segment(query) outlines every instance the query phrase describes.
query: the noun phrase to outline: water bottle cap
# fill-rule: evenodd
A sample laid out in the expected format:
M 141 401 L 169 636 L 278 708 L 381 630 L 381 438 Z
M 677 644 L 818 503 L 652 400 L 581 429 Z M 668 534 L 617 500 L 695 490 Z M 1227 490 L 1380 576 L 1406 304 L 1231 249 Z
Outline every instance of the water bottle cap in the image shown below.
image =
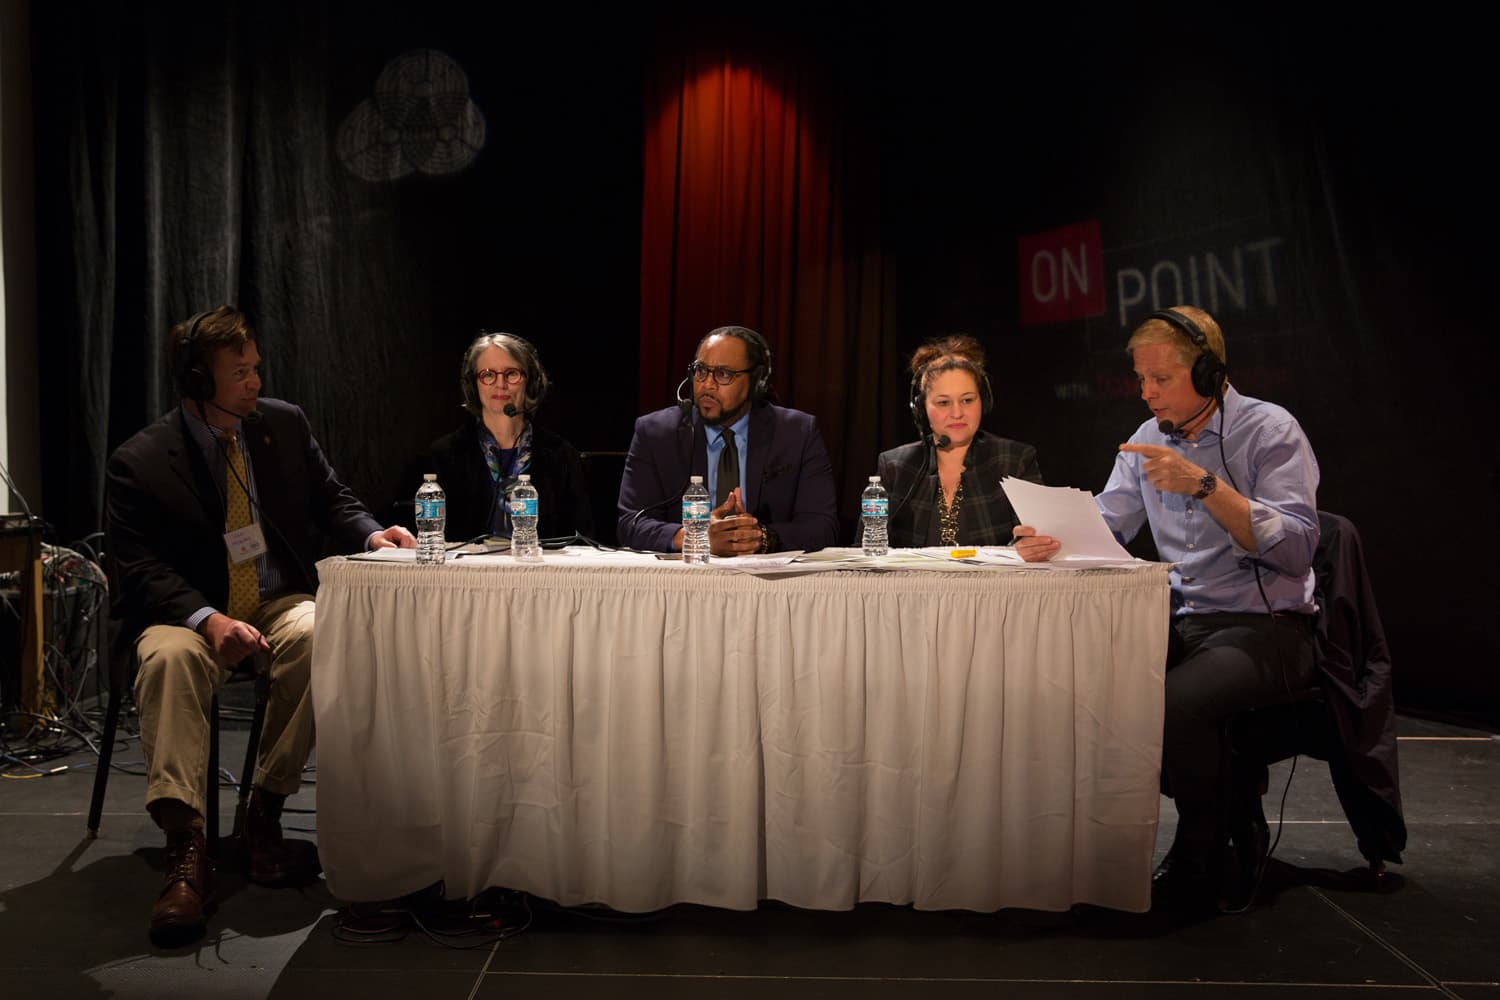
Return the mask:
M 522 474 L 518 477 L 518 481 L 524 483 L 529 483 L 531 479 L 530 474 Z
M 870 476 L 868 480 L 871 484 L 877 484 L 881 482 L 881 477 L 877 475 L 873 476 Z
M 699 475 L 694 475 L 690 477 L 690 484 L 702 484 L 704 480 L 704 477 Z
M 436 473 L 424 473 L 423 478 L 424 482 L 435 482 L 437 478 Z

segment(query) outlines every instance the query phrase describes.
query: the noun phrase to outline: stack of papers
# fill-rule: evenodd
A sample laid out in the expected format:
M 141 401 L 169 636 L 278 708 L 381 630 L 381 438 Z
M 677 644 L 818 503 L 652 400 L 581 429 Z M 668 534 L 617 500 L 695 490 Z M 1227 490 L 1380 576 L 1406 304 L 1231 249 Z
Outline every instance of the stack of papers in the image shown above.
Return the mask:
M 1007 476 L 1001 484 L 1021 524 L 1035 529 L 1036 534 L 1056 538 L 1062 545 L 1051 561 L 1066 565 L 1127 563 L 1134 560 L 1113 535 L 1098 509 L 1092 493 L 1070 487 L 1050 487 Z

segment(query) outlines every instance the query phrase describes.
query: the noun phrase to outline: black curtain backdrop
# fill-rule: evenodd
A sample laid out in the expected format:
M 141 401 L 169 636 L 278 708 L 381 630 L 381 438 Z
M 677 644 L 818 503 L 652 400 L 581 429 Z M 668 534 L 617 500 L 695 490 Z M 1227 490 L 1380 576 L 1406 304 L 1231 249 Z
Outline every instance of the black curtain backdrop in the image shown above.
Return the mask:
M 583 449 L 624 449 L 630 432 L 615 416 L 635 408 L 639 162 L 639 53 L 629 25 L 601 26 L 589 47 L 572 44 L 560 29 L 502 16 L 372 4 L 115 4 L 39 5 L 35 12 L 41 295 L 47 307 L 41 362 L 50 382 L 44 474 L 48 518 L 69 538 L 94 529 L 100 518 L 103 462 L 110 450 L 173 403 L 165 362 L 165 335 L 174 321 L 224 301 L 248 310 L 259 328 L 266 393 L 303 405 L 335 467 L 385 520 L 394 500 L 409 503 L 416 484 L 399 481 L 408 458 L 461 419 L 458 374 L 462 351 L 481 328 L 516 332 L 537 344 L 558 386 L 541 417 Z M 484 143 L 459 170 L 474 142 L 476 111 Z M 385 118 L 370 122 L 372 101 Z
M 641 398 L 643 358 L 669 373 L 692 330 L 643 325 L 643 317 L 675 315 L 645 275 L 693 281 L 692 261 L 642 262 L 646 127 L 664 81 L 709 49 L 773 54 L 778 73 L 818 80 L 837 134 L 813 141 L 860 157 L 834 166 L 855 197 L 832 205 L 845 283 L 827 295 L 860 320 L 762 331 L 803 363 L 777 380 L 785 401 L 841 429 L 828 445 L 847 482 L 873 467 L 876 451 L 911 439 L 901 362 L 924 337 L 972 331 L 990 349 L 998 404 L 987 426 L 1038 446 L 1047 482 L 1100 489 L 1117 445 L 1145 417 L 1122 348 L 1128 333 L 1153 306 L 1188 300 L 1214 312 L 1227 333 L 1231 378 L 1241 391 L 1285 404 L 1306 427 L 1322 466 L 1321 507 L 1349 516 L 1363 532 L 1406 707 L 1500 723 L 1499 643 L 1483 623 L 1496 601 L 1497 419 L 1486 383 L 1497 353 L 1484 329 L 1491 221 L 1489 158 L 1473 152 L 1485 93 L 1480 24 L 1357 21 L 1276 8 L 979 16 L 891 3 L 805 10 L 771 5 L 739 20 L 689 9 L 555 15 L 374 4 L 141 5 L 85 3 L 34 7 L 46 515 L 64 541 L 96 529 L 107 452 L 171 403 L 160 342 L 172 320 L 227 299 L 258 318 L 269 393 L 302 403 L 336 466 L 378 512 L 415 489 L 399 475 L 412 453 L 458 420 L 458 354 L 479 327 L 511 330 L 537 342 L 557 384 L 541 417 L 584 450 L 623 450 L 638 411 L 670 401 Z M 746 300 L 742 283 L 725 306 L 775 319 L 783 304 Z M 802 301 L 812 278 L 788 254 Z M 714 313 L 713 295 L 694 295 L 693 312 Z M 389 69 L 405 53 L 443 53 Z M 394 181 L 361 175 L 407 166 Z

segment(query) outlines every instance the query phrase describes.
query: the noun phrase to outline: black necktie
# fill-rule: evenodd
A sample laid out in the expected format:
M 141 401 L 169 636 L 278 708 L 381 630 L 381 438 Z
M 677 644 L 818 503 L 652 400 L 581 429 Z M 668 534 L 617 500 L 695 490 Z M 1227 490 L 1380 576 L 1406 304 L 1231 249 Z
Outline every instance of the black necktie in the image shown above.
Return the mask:
M 733 431 L 727 428 L 722 431 L 723 448 L 720 455 L 717 476 L 717 505 L 724 504 L 733 490 L 739 486 L 739 469 L 738 452 Z

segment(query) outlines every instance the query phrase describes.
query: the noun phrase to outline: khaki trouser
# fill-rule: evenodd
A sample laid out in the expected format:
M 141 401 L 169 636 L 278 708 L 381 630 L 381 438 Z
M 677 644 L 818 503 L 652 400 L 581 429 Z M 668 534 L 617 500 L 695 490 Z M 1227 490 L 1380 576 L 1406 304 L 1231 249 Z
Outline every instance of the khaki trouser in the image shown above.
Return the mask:
M 205 806 L 211 697 L 234 669 L 218 661 L 207 639 L 187 627 L 158 625 L 147 628 L 136 641 L 139 667 L 134 689 L 148 774 L 147 808 L 160 799 L 178 799 L 202 816 Z M 255 785 L 269 792 L 288 795 L 299 789 L 302 771 L 314 744 L 314 719 L 309 686 L 314 616 L 314 598 L 305 594 L 290 594 L 261 604 L 246 620 L 261 632 L 270 648 L 270 692 L 260 739 Z M 257 669 L 264 669 L 265 653 L 256 658 Z

